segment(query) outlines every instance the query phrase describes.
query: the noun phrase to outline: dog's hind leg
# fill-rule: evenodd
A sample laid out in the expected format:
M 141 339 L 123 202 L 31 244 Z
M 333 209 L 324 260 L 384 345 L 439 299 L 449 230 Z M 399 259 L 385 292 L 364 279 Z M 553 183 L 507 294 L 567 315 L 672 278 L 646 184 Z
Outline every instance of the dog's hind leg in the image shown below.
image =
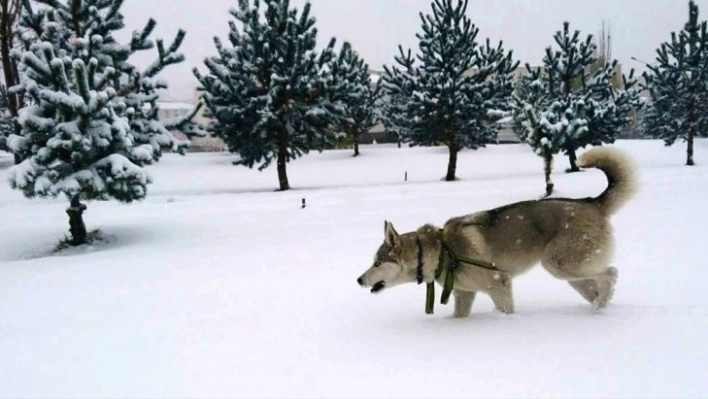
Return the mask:
M 618 275 L 617 269 L 613 267 L 608 267 L 602 276 L 603 277 L 596 280 L 599 286 L 598 295 L 592 303 L 593 307 L 598 310 L 605 308 L 611 300 L 614 294 L 614 289 Z
M 583 279 L 585 280 L 568 281 L 569 285 L 573 288 L 587 301 L 592 304 L 599 295 L 598 286 L 596 280 L 592 279 Z
M 549 243 L 542 256 L 541 262 L 545 269 L 557 278 L 567 281 L 575 290 L 597 310 L 605 308 L 611 300 L 617 278 L 617 270 L 613 267 L 605 266 L 611 261 L 614 245 L 614 241 L 609 227 L 602 222 L 596 221 L 586 221 L 585 225 L 566 230 Z
M 454 300 L 454 310 L 453 317 L 458 318 L 462 318 L 470 316 L 472 306 L 477 292 L 464 291 L 458 290 L 453 290 Z
M 567 282 L 582 296 L 598 310 L 605 308 L 612 298 L 614 293 L 614 289 L 617 279 L 617 269 L 613 267 L 608 267 L 604 272 L 602 277 L 598 278 L 578 280 L 571 280 Z
M 605 308 L 609 303 L 614 293 L 614 289 L 617 279 L 617 269 L 613 267 L 607 267 L 598 272 L 588 274 L 589 270 L 576 269 L 571 271 L 544 263 L 544 267 L 553 275 L 557 278 L 565 280 L 585 299 L 597 310 Z

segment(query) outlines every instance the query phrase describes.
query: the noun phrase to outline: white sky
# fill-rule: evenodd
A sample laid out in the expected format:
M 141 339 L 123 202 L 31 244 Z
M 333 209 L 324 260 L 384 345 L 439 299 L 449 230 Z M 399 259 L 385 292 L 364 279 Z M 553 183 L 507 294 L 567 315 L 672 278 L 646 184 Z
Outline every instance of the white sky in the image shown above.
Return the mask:
M 603 19 L 611 24 L 614 57 L 621 61 L 626 72 L 629 68 L 641 69 L 644 65 L 631 60 L 631 56 L 651 62 L 654 58 L 654 51 L 661 42 L 668 40 L 671 31 L 680 30 L 687 18 L 688 1 L 677 0 L 470 0 L 468 13 L 480 28 L 479 40 L 489 37 L 494 41 L 502 40 L 522 62 L 539 63 L 545 48 L 551 44 L 554 32 L 562 28 L 563 21 L 570 21 L 572 29 L 579 29 L 584 33 L 598 34 Z M 391 65 L 398 46 L 417 48 L 416 33 L 420 31 L 419 11 L 430 12 L 430 0 L 311 0 L 313 13 L 317 19 L 318 43 L 325 44 L 332 36 L 349 41 L 373 68 L 378 69 L 385 64 Z M 183 64 L 169 68 L 163 75 L 171 84 L 170 99 L 189 100 L 196 82 L 190 70 L 196 65 L 203 70 L 203 58 L 215 54 L 212 38 L 215 34 L 225 40 L 230 16 L 227 11 L 238 4 L 236 0 L 130 0 L 125 2 L 124 11 L 128 28 L 132 30 L 143 26 L 148 17 L 153 16 L 158 22 L 155 36 L 171 39 L 179 27 L 188 31 L 182 50 L 188 58 Z M 708 14 L 708 0 L 697 0 L 703 20 Z M 301 8 L 306 0 L 291 0 L 291 4 Z M 148 63 L 149 57 L 139 57 L 138 62 Z

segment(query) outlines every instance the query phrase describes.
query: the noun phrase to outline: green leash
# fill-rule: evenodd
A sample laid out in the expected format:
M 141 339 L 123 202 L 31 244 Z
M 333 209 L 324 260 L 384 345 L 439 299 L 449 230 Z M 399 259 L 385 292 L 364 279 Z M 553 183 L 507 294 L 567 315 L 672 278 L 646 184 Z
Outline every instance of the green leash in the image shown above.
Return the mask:
M 459 267 L 461 263 L 463 263 L 493 271 L 500 271 L 493 263 L 456 255 L 445 241 L 443 229 L 439 229 L 437 233 L 437 238 L 441 246 L 438 265 L 435 271 L 435 277 L 433 281 L 427 284 L 426 291 L 426 301 L 425 310 L 426 314 L 434 314 L 435 290 L 435 282 L 442 274 L 446 256 L 450 256 L 450 264 L 448 267 L 443 286 L 443 291 L 441 297 L 441 304 L 445 305 L 449 302 L 449 298 L 453 290 L 455 272 Z

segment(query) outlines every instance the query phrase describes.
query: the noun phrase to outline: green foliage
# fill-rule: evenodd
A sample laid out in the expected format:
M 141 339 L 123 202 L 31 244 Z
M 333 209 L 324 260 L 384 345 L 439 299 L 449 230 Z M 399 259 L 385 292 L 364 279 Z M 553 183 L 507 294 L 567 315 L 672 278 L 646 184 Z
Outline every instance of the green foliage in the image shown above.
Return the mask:
M 431 5 L 432 13 L 425 15 L 421 13 L 422 33 L 418 33 L 419 49 L 417 56 L 399 46 L 399 54 L 395 59 L 397 66 L 385 68 L 384 85 L 385 89 L 384 122 L 389 129 L 401 135 L 403 139 L 414 145 L 447 145 L 451 154 L 447 180 L 454 180 L 454 154 L 464 148 L 476 149 L 495 139 L 499 128 L 492 122 L 501 117 L 509 108 L 510 96 L 513 89 L 512 74 L 518 63 L 513 61 L 511 52 L 506 52 L 501 41 L 494 47 L 488 39 L 483 43 L 476 41 L 479 31 L 466 14 L 468 0 L 435 0 Z
M 348 135 L 350 142 L 357 146 L 360 135 L 369 131 L 377 124 L 380 118 L 378 107 L 382 92 L 382 83 L 380 79 L 373 84 L 368 64 L 354 51 L 349 43 L 345 42 L 338 56 L 330 62 L 329 68 L 338 86 L 334 92 L 334 98 L 344 106 L 346 119 L 342 123 L 340 129 Z M 355 147 L 355 155 L 358 154 L 358 147 Z
M 537 154 L 546 158 L 562 151 L 571 156 L 571 167 L 576 168 L 574 161 L 575 151 L 587 146 L 613 142 L 620 133 L 632 120 L 632 113 L 639 104 L 639 92 L 635 88 L 636 82 L 631 71 L 628 77 L 622 77 L 623 85 L 618 89 L 613 83 L 617 78 L 619 68 L 616 60 L 604 64 L 597 61 L 597 49 L 590 34 L 582 40 L 578 30 L 571 32 L 568 22 L 553 36 L 557 48 L 547 47 L 541 68 L 533 68 L 527 64 L 526 73 L 521 79 L 516 93 L 515 122 L 515 131 L 522 140 L 530 144 Z
M 347 124 L 345 108 L 337 98 L 338 79 L 328 67 L 336 58 L 334 38 L 320 51 L 316 51 L 316 37 L 315 20 L 310 14 L 310 3 L 306 4 L 302 10 L 291 8 L 287 0 L 267 0 L 259 1 L 241 0 L 238 7 L 230 11 L 236 21 L 230 21 L 229 46 L 224 45 L 219 38 L 214 39 L 218 55 L 205 59 L 208 74 L 202 74 L 195 68 L 194 73 L 199 82 L 206 109 L 205 115 L 214 119 L 208 129 L 225 141 L 230 151 L 239 155 L 238 164 L 250 167 L 267 168 L 275 158 L 282 164 L 283 172 L 285 163 L 313 150 L 321 150 L 338 139 L 335 127 Z
M 708 131 L 708 115 L 704 112 L 708 102 L 708 23 L 699 20 L 699 10 L 695 2 L 689 1 L 689 18 L 682 31 L 672 33 L 670 41 L 662 44 L 657 51 L 656 63 L 648 65 L 649 71 L 644 74 L 651 97 L 651 102 L 645 114 L 642 122 L 647 135 L 663 139 L 667 145 L 672 145 L 678 140 L 685 140 L 689 144 L 687 165 L 693 164 L 692 144 L 695 137 L 705 136 Z
M 124 27 L 123 17 L 120 13 L 123 0 L 25 0 L 20 29 L 22 47 L 11 54 L 18 63 L 22 77 L 19 89 L 26 100 L 17 121 L 21 128 L 19 134 L 10 135 L 8 143 L 15 154 L 21 154 L 24 161 L 10 170 L 10 185 L 28 197 L 55 197 L 63 194 L 70 198 L 77 196 L 84 199 L 115 199 L 121 202 L 131 202 L 145 197 L 150 179 L 141 167 L 158 160 L 161 145 L 171 144 L 177 151 L 182 145 L 156 117 L 157 89 L 166 87 L 166 83 L 156 78 L 163 68 L 185 59 L 177 52 L 185 33 L 180 31 L 171 45 L 166 49 L 161 40 L 153 41 L 149 39 L 156 22 L 150 18 L 144 30 L 134 32 L 129 43 L 123 45 L 115 40 L 114 32 Z M 159 58 L 142 72 L 129 62 L 134 52 L 156 48 Z

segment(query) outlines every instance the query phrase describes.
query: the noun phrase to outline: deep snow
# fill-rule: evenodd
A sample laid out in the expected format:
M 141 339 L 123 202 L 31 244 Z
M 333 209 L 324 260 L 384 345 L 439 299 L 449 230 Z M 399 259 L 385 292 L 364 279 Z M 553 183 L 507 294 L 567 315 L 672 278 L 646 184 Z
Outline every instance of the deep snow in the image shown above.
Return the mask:
M 487 296 L 479 295 L 470 319 L 451 319 L 452 306 L 436 305 L 436 315 L 424 315 L 424 287 L 410 285 L 371 295 L 354 281 L 366 269 L 383 237 L 383 220 L 391 220 L 402 233 L 429 221 L 439 225 L 450 217 L 541 195 L 544 188 L 541 160 L 524 145 L 493 146 L 460 154 L 457 183 L 442 182 L 448 156 L 444 148 L 398 148 L 386 145 L 362 146 L 362 156 L 352 159 L 350 151 L 329 151 L 304 157 L 288 165 L 292 191 L 275 193 L 277 182 L 275 167 L 261 172 L 231 165 L 230 154 L 165 155 L 159 164 L 147 168 L 155 180 L 145 201 L 128 206 L 106 201 L 90 203 L 85 216 L 89 229 L 100 228 L 110 243 L 51 256 L 51 249 L 68 229 L 65 200 L 28 200 L 2 183 L 0 189 L 0 397 L 637 397 L 705 397 L 708 360 L 708 291 L 705 287 L 705 203 L 708 193 L 708 141 L 697 142 L 696 167 L 683 167 L 684 145 L 666 148 L 658 141 L 621 141 L 617 145 L 632 154 L 641 170 L 641 193 L 614 217 L 618 246 L 615 263 L 620 272 L 614 303 L 598 315 L 574 291 L 539 268 L 515 280 L 516 316 L 496 314 Z M 600 171 L 565 174 L 566 158 L 559 158 L 554 177 L 559 196 L 579 197 L 599 194 L 606 184 Z M 11 162 L 10 156 L 0 155 L 0 180 L 6 181 Z M 303 196 L 309 205 L 300 209 Z

